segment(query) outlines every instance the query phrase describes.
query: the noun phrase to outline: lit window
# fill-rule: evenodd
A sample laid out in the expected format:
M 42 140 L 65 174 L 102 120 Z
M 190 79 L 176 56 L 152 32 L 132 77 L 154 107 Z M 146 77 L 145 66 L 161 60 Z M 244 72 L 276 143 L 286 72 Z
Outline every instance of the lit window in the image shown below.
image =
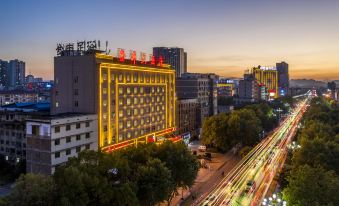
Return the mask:
M 119 74 L 118 78 L 119 82 L 122 82 L 123 80 L 123 75 L 121 74 Z
M 127 138 L 131 138 L 131 133 L 129 131 L 127 134 Z
M 140 82 L 143 82 L 144 81 L 144 77 L 143 74 L 140 74 Z
M 140 103 L 143 104 L 144 102 L 144 98 L 142 96 L 140 99 Z
M 137 94 L 138 90 L 138 88 L 136 87 L 134 87 L 134 94 Z
M 153 86 L 151 89 L 152 93 L 156 92 L 155 91 L 155 88 Z
M 103 115 L 103 119 L 107 119 L 107 114 L 105 112 Z
M 138 109 L 135 108 L 133 113 L 135 114 L 133 115 L 138 115 Z
M 157 91 L 159 94 L 160 91 L 160 87 L 157 87 Z
M 138 125 L 138 121 L 136 120 L 134 120 L 133 125 L 136 127 Z
M 137 74 L 134 74 L 134 82 L 137 82 L 138 81 L 138 77 Z
M 103 75 L 103 80 L 107 80 L 107 74 L 105 72 Z
M 106 108 L 107 104 L 107 100 L 103 100 L 103 106 L 105 106 Z
M 129 98 L 127 98 L 127 102 L 126 102 L 128 106 L 131 105 L 131 99 Z
M 121 110 L 119 110 L 119 117 L 123 117 L 123 111 Z
M 103 88 L 103 94 L 107 94 L 107 88 Z
M 55 105 L 55 107 L 59 107 L 59 102 L 56 102 Z
M 141 119 L 140 121 L 141 125 L 144 125 L 144 119 Z
M 119 123 L 119 129 L 123 129 L 123 122 L 121 120 Z
M 126 77 L 126 79 L 129 83 L 130 81 L 130 74 L 127 74 Z
M 119 94 L 123 94 L 123 88 L 121 86 L 119 89 Z
M 131 116 L 131 109 L 127 109 L 126 112 L 127 116 Z
M 129 87 L 127 87 L 127 94 L 131 94 L 131 88 Z
M 140 110 L 140 114 L 143 115 L 144 113 L 144 109 L 142 107 Z
M 134 104 L 138 104 L 138 98 L 136 97 L 134 97 Z
M 131 126 L 131 121 L 129 119 L 127 122 L 127 128 L 130 128 Z
M 140 93 L 143 94 L 144 90 L 144 88 L 142 86 L 140 89 Z
M 123 100 L 121 99 L 119 99 L 119 105 L 123 105 Z

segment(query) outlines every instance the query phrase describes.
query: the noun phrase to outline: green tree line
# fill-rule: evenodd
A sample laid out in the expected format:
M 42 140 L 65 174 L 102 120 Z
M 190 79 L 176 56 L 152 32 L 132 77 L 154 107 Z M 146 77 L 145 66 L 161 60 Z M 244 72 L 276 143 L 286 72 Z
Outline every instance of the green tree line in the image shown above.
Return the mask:
M 196 158 L 187 148 L 183 143 L 172 143 L 167 141 L 160 145 L 150 144 L 131 147 L 109 154 L 92 151 L 83 151 L 76 157 L 70 158 L 66 165 L 57 168 L 55 173 L 51 176 L 28 174 L 19 177 L 11 194 L 0 201 L 0 205 L 27 206 L 45 206 L 60 205 L 70 206 L 75 205 L 80 206 L 103 205 L 133 206 L 142 205 L 149 206 L 158 204 L 162 202 L 169 205 L 173 197 L 178 194 L 178 187 L 187 188 L 192 186 L 197 175 L 199 165 Z
M 311 101 L 309 109 L 304 116 L 302 125 L 297 134 L 297 139 L 298 143 L 301 147 L 293 151 L 290 163 L 286 165 L 285 178 L 286 183 L 283 186 L 283 196 L 289 205 L 302 206 L 339 205 L 339 117 L 339 109 L 338 104 L 334 103 L 322 98 L 315 98 Z
M 290 107 L 293 107 L 294 102 L 292 98 L 288 97 L 284 97 L 273 101 L 269 103 L 263 103 L 247 105 L 230 113 L 222 113 L 205 119 L 202 128 L 201 140 L 203 144 L 216 148 L 223 152 L 227 151 L 239 143 L 243 146 L 246 151 L 249 151 L 249 148 L 256 144 L 263 136 L 263 132 L 267 133 L 277 126 L 280 117 L 288 112 Z

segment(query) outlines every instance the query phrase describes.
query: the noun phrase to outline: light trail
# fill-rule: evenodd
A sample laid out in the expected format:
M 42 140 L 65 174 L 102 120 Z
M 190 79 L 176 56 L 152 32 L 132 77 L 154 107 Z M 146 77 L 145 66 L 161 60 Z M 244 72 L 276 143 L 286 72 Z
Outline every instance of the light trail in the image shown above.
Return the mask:
M 298 124 L 306 109 L 307 104 L 311 97 L 310 95 L 304 100 L 302 100 L 289 116 L 277 127 L 271 135 L 263 140 L 250 151 L 236 167 L 235 167 L 217 184 L 213 188 L 209 193 L 203 195 L 195 202 L 191 205 L 215 206 L 224 205 L 241 206 L 250 205 L 252 206 L 259 205 L 267 192 L 276 174 L 282 167 L 285 161 L 287 154 L 287 145 L 290 144 L 295 133 Z

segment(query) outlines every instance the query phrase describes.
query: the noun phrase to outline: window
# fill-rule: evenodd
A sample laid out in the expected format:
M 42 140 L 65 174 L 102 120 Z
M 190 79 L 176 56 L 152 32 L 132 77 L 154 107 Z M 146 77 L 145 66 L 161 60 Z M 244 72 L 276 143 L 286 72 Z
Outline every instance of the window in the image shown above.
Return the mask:
M 130 74 L 128 74 L 126 75 L 126 79 L 129 83 L 130 82 L 131 78 Z
M 78 76 L 77 76 L 75 77 L 74 78 L 74 83 L 78 83 Z
M 71 129 L 71 125 L 69 124 L 67 124 L 66 127 L 66 131 L 69 131 Z
M 103 94 L 107 94 L 107 88 L 103 88 Z
M 55 158 L 59 158 L 60 156 L 60 152 L 55 152 Z
M 123 80 L 123 75 L 121 74 L 119 74 L 118 78 L 119 82 L 122 82 Z
M 127 128 L 131 127 L 131 121 L 129 119 L 127 122 Z
M 55 105 L 55 107 L 59 107 L 59 102 L 56 102 Z
M 137 94 L 138 90 L 138 88 L 136 87 L 134 87 L 134 94 Z
M 129 98 L 127 98 L 127 104 L 128 106 L 131 105 L 131 99 Z
M 32 125 L 32 134 L 35 135 L 39 135 L 39 126 L 37 125 Z M 8 133 L 6 130 L 6 134 L 8 137 Z
M 143 104 L 144 102 L 144 98 L 142 97 L 140 97 L 140 104 Z
M 86 139 L 90 138 L 90 133 L 86 133 Z
M 76 135 L 76 140 L 78 140 L 76 141 L 81 140 L 81 135 Z
M 138 109 L 136 107 L 133 112 L 134 115 L 138 115 Z
M 55 145 L 60 145 L 60 139 L 56 139 L 54 142 Z
M 55 133 L 59 133 L 60 131 L 60 127 L 58 126 L 56 126 L 54 130 L 55 130 Z
M 138 104 L 138 98 L 136 97 L 135 96 L 133 101 L 135 101 L 132 103 L 137 104 Z
M 81 146 L 77 146 L 79 147 L 76 147 L 76 153 L 79 153 L 81 150 Z
M 123 88 L 120 87 L 119 90 L 119 94 L 123 94 Z
M 84 147 L 87 149 L 90 149 L 90 144 L 88 144 Z
M 77 100 L 74 101 L 74 106 L 77 107 L 78 107 L 79 104 Z
M 89 127 L 90 126 L 90 122 L 86 122 L 85 125 L 85 127 Z
M 74 89 L 74 95 L 78 95 L 78 89 Z
M 143 94 L 144 90 L 144 88 L 142 86 L 140 89 L 140 93 Z
M 67 149 L 66 151 L 66 155 L 70 155 L 71 153 L 71 149 Z
M 78 129 L 82 126 L 81 125 L 80 123 L 76 123 L 76 129 Z
M 72 142 L 71 141 L 71 137 L 66 137 L 66 143 Z
M 138 81 L 138 77 L 137 74 L 134 74 L 134 82 L 137 82 Z
M 127 94 L 131 94 L 131 88 L 129 87 L 127 87 Z
M 123 117 L 123 111 L 121 110 L 119 110 L 119 117 Z

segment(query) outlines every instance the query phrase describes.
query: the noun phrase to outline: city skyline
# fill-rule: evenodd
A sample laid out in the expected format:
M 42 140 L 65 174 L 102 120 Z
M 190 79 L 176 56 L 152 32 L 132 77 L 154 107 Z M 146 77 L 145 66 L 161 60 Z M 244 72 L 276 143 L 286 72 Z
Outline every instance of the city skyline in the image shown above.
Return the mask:
M 26 72 L 49 79 L 53 79 L 53 58 L 56 54 L 55 48 L 57 43 L 73 42 L 77 40 L 94 40 L 109 41 L 109 47 L 114 55 L 117 48 L 132 49 L 151 53 L 153 47 L 162 46 L 184 48 L 188 55 L 188 72 L 213 72 L 219 75 L 231 77 L 241 77 L 244 71 L 258 65 L 273 65 L 277 62 L 284 61 L 290 65 L 290 73 L 291 79 L 300 78 L 311 78 L 319 80 L 330 80 L 339 79 L 339 56 L 338 44 L 339 24 L 336 20 L 339 16 L 339 2 L 327 1 L 286 1 L 282 2 L 257 0 L 237 2 L 229 1 L 216 1 L 212 3 L 205 1 L 176 1 L 157 3 L 150 1 L 139 2 L 135 1 L 123 2 L 101 1 L 97 2 L 83 1 L 62 1 L 47 3 L 39 1 L 23 2 L 17 5 L 15 1 L 1 3 L 3 11 L 0 15 L 2 30 L 0 41 L 0 59 L 6 60 L 13 59 L 18 59 L 26 62 Z

